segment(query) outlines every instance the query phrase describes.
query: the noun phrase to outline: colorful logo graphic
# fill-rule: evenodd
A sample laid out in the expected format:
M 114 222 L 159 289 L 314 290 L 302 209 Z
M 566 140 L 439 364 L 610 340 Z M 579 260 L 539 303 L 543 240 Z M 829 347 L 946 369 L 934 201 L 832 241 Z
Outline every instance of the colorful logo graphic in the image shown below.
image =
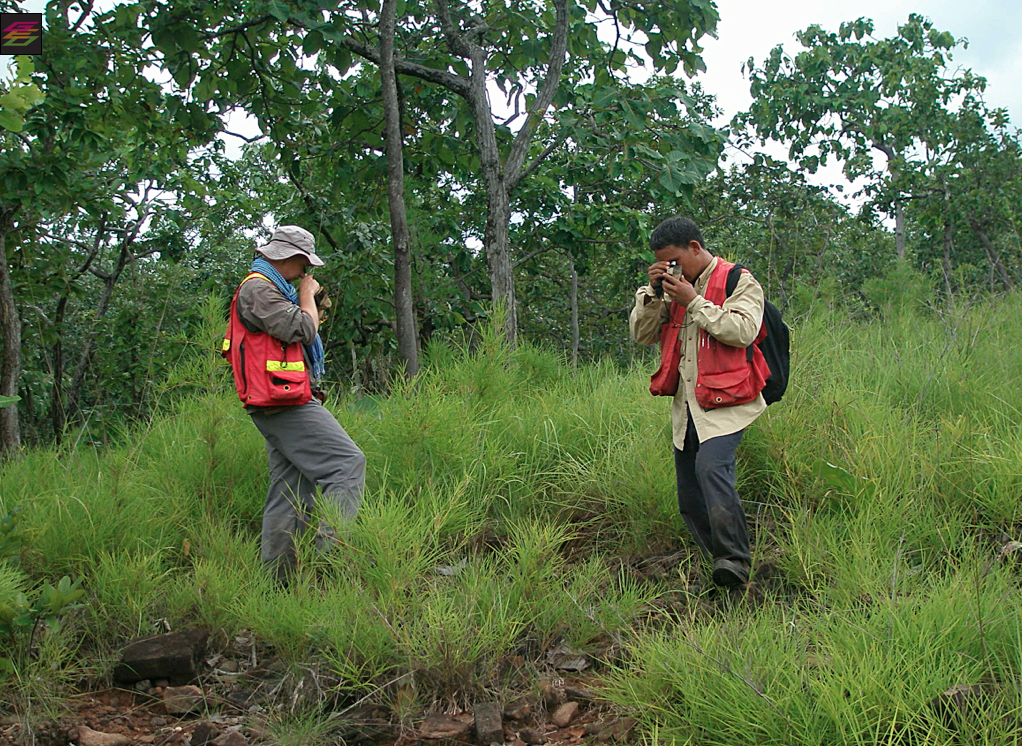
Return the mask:
M 2 13 L 0 17 L 0 54 L 6 55 L 27 54 L 42 54 L 42 14 L 24 13 Z

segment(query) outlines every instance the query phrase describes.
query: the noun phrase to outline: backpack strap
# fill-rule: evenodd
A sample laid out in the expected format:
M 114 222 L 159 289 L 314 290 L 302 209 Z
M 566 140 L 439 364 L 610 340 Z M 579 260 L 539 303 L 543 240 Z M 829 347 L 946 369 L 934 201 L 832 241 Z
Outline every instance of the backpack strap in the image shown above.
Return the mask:
M 736 263 L 730 271 L 729 271 L 725 287 L 725 297 L 730 298 L 737 286 L 742 271 L 748 271 L 741 265 Z
M 725 297 L 730 298 L 735 290 L 740 279 L 742 271 L 749 272 L 745 267 L 736 262 L 728 274 L 725 286 Z M 753 350 L 755 343 L 749 345 L 746 349 L 747 360 L 751 363 L 754 355 Z

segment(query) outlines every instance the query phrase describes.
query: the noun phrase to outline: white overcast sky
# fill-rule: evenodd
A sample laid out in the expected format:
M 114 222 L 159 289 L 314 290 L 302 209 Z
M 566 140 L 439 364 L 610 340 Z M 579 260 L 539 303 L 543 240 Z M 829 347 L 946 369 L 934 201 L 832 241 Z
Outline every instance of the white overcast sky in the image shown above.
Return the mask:
M 953 64 L 967 67 L 989 80 L 985 98 L 988 106 L 1008 108 L 1014 127 L 1022 126 L 1022 2 L 1015 0 L 863 0 L 848 5 L 817 0 L 778 0 L 768 3 L 761 0 L 717 0 L 720 16 L 716 39 L 704 38 L 704 59 L 708 71 L 698 77 L 706 91 L 716 96 L 726 120 L 747 107 L 750 101 L 747 81 L 741 73 L 741 65 L 751 57 L 760 65 L 775 45 L 782 44 L 791 53 L 801 48 L 793 34 L 815 23 L 834 31 L 841 22 L 861 17 L 874 19 L 876 38 L 889 37 L 914 12 L 929 17 L 938 29 L 969 40 L 969 47 L 955 52 Z M 27 12 L 41 12 L 45 0 L 22 0 L 21 9 Z M 114 0 L 101 1 L 100 6 L 111 6 Z

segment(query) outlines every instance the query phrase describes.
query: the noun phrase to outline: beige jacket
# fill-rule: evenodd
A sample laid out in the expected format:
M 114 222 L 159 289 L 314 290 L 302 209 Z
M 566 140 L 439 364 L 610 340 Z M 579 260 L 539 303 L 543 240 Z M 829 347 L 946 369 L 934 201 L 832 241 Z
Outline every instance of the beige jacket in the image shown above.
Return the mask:
M 682 451 L 690 412 L 700 441 L 738 432 L 752 423 L 767 407 L 762 395 L 747 404 L 706 410 L 696 402 L 695 385 L 697 379 L 698 329 L 703 329 L 720 341 L 733 346 L 746 347 L 754 341 L 762 324 L 764 296 L 761 286 L 751 273 L 743 272 L 732 295 L 719 307 L 703 297 L 711 274 L 718 264 L 715 256 L 696 280 L 694 287 L 698 295 L 687 306 L 684 322 L 679 332 L 681 340 L 680 383 L 672 404 L 673 443 Z M 636 303 L 630 314 L 629 325 L 631 338 L 638 344 L 650 345 L 659 342 L 662 324 L 670 319 L 670 300 L 666 293 L 662 299 L 657 299 L 651 286 L 647 285 L 636 291 Z

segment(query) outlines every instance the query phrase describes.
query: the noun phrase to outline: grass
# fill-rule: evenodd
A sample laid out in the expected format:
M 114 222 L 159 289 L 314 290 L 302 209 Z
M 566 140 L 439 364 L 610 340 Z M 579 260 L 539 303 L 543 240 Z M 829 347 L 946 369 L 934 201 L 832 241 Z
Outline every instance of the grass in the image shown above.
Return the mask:
M 258 564 L 258 531 L 267 475 L 262 440 L 225 387 L 216 357 L 191 361 L 188 376 L 202 384 L 147 428 L 126 434 L 123 445 L 101 452 L 79 445 L 33 451 L 1 472 L 0 510 L 22 506 L 25 537 L 20 566 L 32 583 L 66 574 L 85 579 L 89 601 L 46 643 L 50 692 L 75 679 L 76 660 L 105 659 L 133 635 L 197 624 L 233 635 L 248 632 L 296 673 L 313 664 L 324 672 L 335 703 L 371 698 L 403 721 L 432 706 L 531 690 L 547 650 L 562 642 L 593 657 L 608 701 L 639 716 L 643 740 L 699 744 L 878 743 L 930 744 L 1015 742 L 1020 710 L 1019 568 L 1004 543 L 1019 537 L 1022 484 L 1022 390 L 1014 384 L 1022 362 L 1014 321 L 1022 312 L 1022 295 L 932 310 L 901 303 L 883 317 L 858 322 L 824 310 L 794 320 L 793 379 L 788 395 L 751 427 L 739 452 L 739 484 L 753 525 L 755 561 L 776 566 L 777 576 L 760 587 L 763 603 L 736 603 L 688 589 L 705 571 L 696 557 L 657 577 L 639 572 L 639 559 L 690 547 L 675 505 L 667 402 L 647 396 L 645 369 L 621 370 L 605 362 L 573 370 L 554 355 L 526 345 L 510 351 L 491 330 L 474 353 L 441 341 L 429 348 L 423 373 L 385 398 L 338 397 L 329 405 L 369 459 L 367 488 L 360 517 L 334 553 L 322 558 L 304 541 L 300 579 L 288 593 L 277 590 Z M 327 708 L 284 712 L 267 726 L 311 743 L 328 738 Z M 992 693 L 965 713 L 944 713 L 931 702 L 952 685 L 988 684 Z M 2 680 L 9 700 L 23 699 L 37 666 Z M 25 577 L 0 565 L 0 590 L 25 586 Z

